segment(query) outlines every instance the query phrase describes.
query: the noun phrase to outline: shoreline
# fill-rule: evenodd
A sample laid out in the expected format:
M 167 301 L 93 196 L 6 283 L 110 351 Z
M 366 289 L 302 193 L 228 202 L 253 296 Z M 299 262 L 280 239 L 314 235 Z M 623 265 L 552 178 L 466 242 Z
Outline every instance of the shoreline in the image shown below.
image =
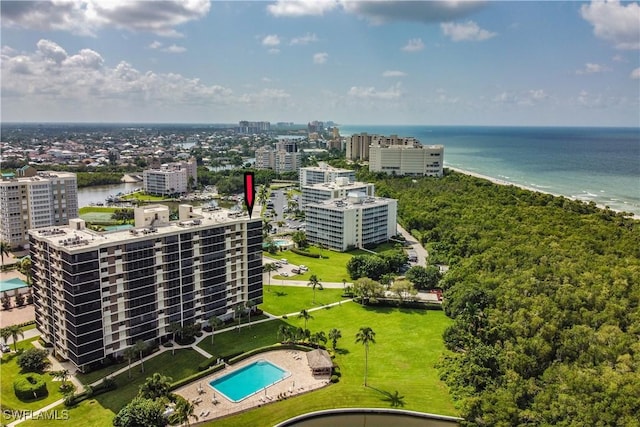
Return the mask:
M 576 197 L 572 197 L 547 191 L 537 188 L 511 182 L 470 171 L 456 167 L 444 165 L 444 169 L 449 169 L 455 172 L 475 177 L 481 179 L 487 180 L 492 183 L 497 185 L 512 186 L 534 192 L 551 195 L 555 197 L 563 197 L 569 200 L 578 201 L 589 204 L 581 199 Z M 640 220 L 640 215 L 633 213 L 611 208 L 601 204 L 596 204 L 596 207 L 603 210 L 610 210 L 617 213 L 632 213 L 629 217 L 635 220 Z

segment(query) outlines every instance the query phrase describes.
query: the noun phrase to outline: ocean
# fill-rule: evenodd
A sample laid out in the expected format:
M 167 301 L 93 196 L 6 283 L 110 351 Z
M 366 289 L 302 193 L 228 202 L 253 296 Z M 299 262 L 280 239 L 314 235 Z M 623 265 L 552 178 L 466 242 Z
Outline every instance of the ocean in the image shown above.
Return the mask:
M 346 125 L 338 127 L 342 136 L 363 132 L 371 134 L 394 135 L 417 138 L 425 145 L 444 144 L 444 165 L 458 168 L 484 175 L 492 178 L 554 194 L 607 206 L 614 210 L 630 212 L 640 217 L 640 128 L 507 127 L 435 126 L 421 126 Z

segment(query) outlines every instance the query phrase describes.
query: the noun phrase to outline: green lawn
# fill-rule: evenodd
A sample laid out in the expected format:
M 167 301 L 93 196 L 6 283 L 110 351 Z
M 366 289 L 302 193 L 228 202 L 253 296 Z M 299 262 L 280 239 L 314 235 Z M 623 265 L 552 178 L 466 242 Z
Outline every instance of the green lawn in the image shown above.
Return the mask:
M 84 206 L 79 209 L 79 215 L 83 215 L 91 213 L 107 213 L 111 214 L 115 213 L 118 208 L 112 207 L 90 206 Z
M 53 381 L 53 377 L 46 372 L 43 376 L 47 386 L 48 396 L 36 400 L 26 401 L 22 401 L 17 398 L 13 389 L 13 383 L 15 379 L 20 372 L 20 368 L 17 364 L 17 353 L 13 352 L 2 355 L 2 362 L 0 365 L 0 387 L 1 405 L 2 409 L 29 410 L 36 410 L 49 404 L 63 397 L 63 396 L 58 390 L 61 382 Z M 27 349 L 33 347 L 32 342 L 39 338 L 35 337 L 31 339 L 20 341 L 17 345 L 19 349 Z M 11 348 L 15 348 L 12 343 Z M 8 422 L 10 420 L 4 419 Z
M 352 253 L 344 253 L 332 251 L 325 249 L 320 250 L 314 247 L 310 247 L 309 252 L 322 254 L 323 258 L 319 259 L 296 254 L 290 251 L 285 251 L 272 255 L 267 252 L 262 253 L 266 257 L 276 259 L 276 260 L 285 259 L 291 264 L 298 265 L 306 265 L 310 270 L 304 274 L 292 276 L 287 278 L 293 280 L 308 280 L 311 274 L 316 274 L 321 281 L 336 282 L 342 282 L 343 279 L 350 281 L 346 268 L 346 264 L 352 257 Z M 272 273 L 271 281 L 276 280 L 287 279 Z
M 137 193 L 133 193 L 122 196 L 120 196 L 121 199 L 126 200 L 134 200 L 134 199 L 142 201 L 161 201 L 170 198 L 167 196 L 161 196 L 163 195 L 158 196 L 154 195 L 146 194 L 142 192 L 135 192 Z
M 235 328 L 227 332 L 214 335 L 214 344 L 212 347 L 210 336 L 201 341 L 198 346 L 209 353 L 216 357 L 226 356 L 243 352 L 256 348 L 267 346 L 278 342 L 277 335 L 277 331 L 280 325 L 285 324 L 280 319 L 247 326 L 243 326 L 238 332 Z
M 96 399 L 101 406 L 112 411 L 114 415 L 124 406 L 137 395 L 140 385 L 144 383 L 146 378 L 157 372 L 163 375 L 170 377 L 175 381 L 197 372 L 197 366 L 206 358 L 194 350 L 188 349 L 175 350 L 175 355 L 172 355 L 171 351 L 167 351 L 149 360 L 144 363 L 145 373 L 142 373 L 139 365 L 131 368 L 131 380 L 128 376 L 128 372 L 124 372 L 114 378 L 118 386 L 116 390 L 100 395 L 96 396 Z
M 308 309 L 333 303 L 342 300 L 342 289 L 334 289 L 326 288 L 322 290 L 316 288 L 316 303 L 313 305 L 313 289 L 310 287 L 282 286 L 274 285 L 269 286 L 265 284 L 263 295 L 264 303 L 258 306 L 262 310 L 274 315 L 281 315 L 298 312 L 304 309 Z
M 173 357 L 170 350 L 145 362 L 145 373 L 143 374 L 138 366 L 131 369 L 132 378 L 130 380 L 126 371 L 114 378 L 119 386 L 116 390 L 99 395 L 92 399 L 82 402 L 73 408 L 67 408 L 62 405 L 54 409 L 59 411 L 68 410 L 69 419 L 56 421 L 48 420 L 34 420 L 26 422 L 20 426 L 48 426 L 53 424 L 68 425 L 71 421 L 75 427 L 105 427 L 112 426 L 112 421 L 118 411 L 132 399 L 138 393 L 139 387 L 151 373 L 157 372 L 170 377 L 175 381 L 197 372 L 197 366 L 204 360 L 203 356 L 193 350 L 177 349 Z
M 327 332 L 334 327 L 340 329 L 343 337 L 338 343 L 338 353 L 335 360 L 342 374 L 340 382 L 317 391 L 268 405 L 239 415 L 206 424 L 216 427 L 246 425 L 272 425 L 297 415 L 321 409 L 344 407 L 390 407 L 388 402 L 384 401 L 382 392 L 397 392 L 404 397 L 404 409 L 448 415 L 458 415 L 445 385 L 439 380 L 435 365 L 444 351 L 442 333 L 450 322 L 443 312 L 389 308 L 372 308 L 362 307 L 354 303 L 346 303 L 329 309 L 313 312 L 314 319 L 308 321 L 308 328 L 313 332 L 321 330 Z M 363 387 L 364 363 L 364 347 L 355 343 L 355 335 L 361 326 L 370 326 L 376 333 L 376 344 L 371 345 L 369 353 L 368 387 Z M 290 318 L 286 321 L 293 326 L 303 326 L 302 319 Z

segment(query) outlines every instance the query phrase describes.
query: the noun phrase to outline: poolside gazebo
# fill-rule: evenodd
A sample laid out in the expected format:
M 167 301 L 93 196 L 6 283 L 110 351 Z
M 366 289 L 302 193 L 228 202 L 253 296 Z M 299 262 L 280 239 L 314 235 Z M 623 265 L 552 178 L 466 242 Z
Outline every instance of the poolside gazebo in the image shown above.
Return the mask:
M 316 349 L 306 353 L 308 364 L 312 371 L 313 375 L 331 375 L 333 367 L 333 363 L 331 358 L 329 354 L 326 350 L 320 349 Z

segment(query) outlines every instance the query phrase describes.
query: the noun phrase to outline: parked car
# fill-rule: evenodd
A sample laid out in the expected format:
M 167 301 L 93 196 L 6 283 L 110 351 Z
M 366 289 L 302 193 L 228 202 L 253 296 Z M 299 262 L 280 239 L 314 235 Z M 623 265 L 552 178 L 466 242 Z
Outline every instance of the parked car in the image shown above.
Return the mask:
M 299 274 L 301 273 L 301 269 L 297 268 L 294 268 L 290 271 L 295 274 Z
M 281 276 L 286 277 L 290 276 L 289 275 L 287 272 L 283 272 L 282 274 L 281 272 Z
M 288 264 L 288 260 L 284 259 L 281 259 L 280 262 L 285 265 Z
M 308 271 L 308 267 L 307 267 L 304 265 L 300 265 L 299 268 L 299 270 L 304 272 Z
M 0 344 L 0 349 L 3 353 L 7 353 L 11 351 L 9 346 L 6 344 L 2 344 L 1 346 Z

